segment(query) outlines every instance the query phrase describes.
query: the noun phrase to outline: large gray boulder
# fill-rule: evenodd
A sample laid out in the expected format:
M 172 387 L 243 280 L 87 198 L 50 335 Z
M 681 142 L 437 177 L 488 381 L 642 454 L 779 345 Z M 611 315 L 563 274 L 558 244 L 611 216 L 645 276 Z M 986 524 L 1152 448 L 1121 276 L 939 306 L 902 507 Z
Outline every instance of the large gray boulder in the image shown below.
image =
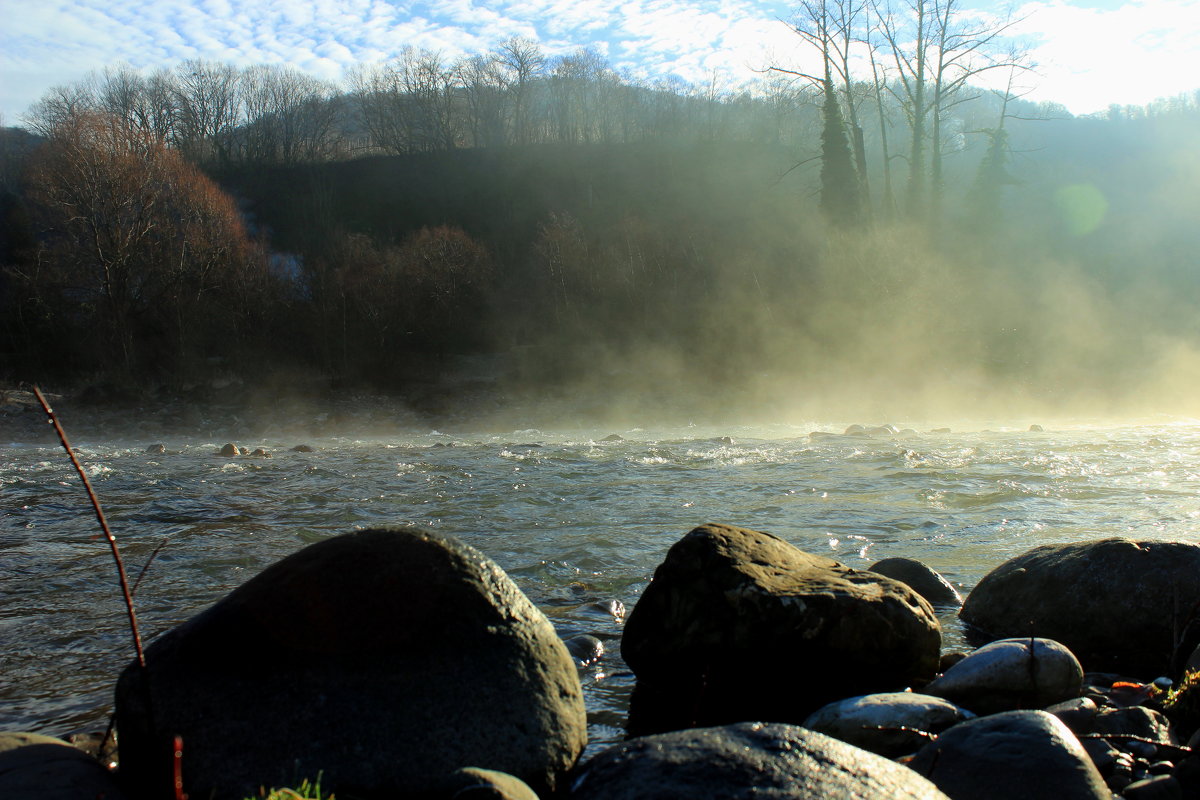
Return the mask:
M 774 800 L 825 800 L 829 798 L 855 798 L 862 800 L 946 800 L 946 796 L 927 780 L 899 764 L 814 731 L 788 724 L 741 723 L 722 727 L 690 729 L 629 740 L 599 753 L 582 767 L 572 787 L 571 800 L 692 800 L 699 798 Z
M 1031 710 L 1005 712 L 964 722 L 950 728 L 916 754 L 908 764 L 910 768 L 927 777 L 954 800 L 1111 800 L 1112 796 L 1099 772 L 1077 738 L 1062 721 L 1047 712 Z
M 0 798 L 7 800 L 90 800 L 103 797 L 107 800 L 123 800 L 124 796 L 111 774 L 92 757 L 62 740 L 38 734 L 17 732 L 2 732 L 0 736 Z
M 743 721 L 761 720 L 800 723 L 811 711 L 839 698 L 899 689 L 932 678 L 938 663 L 941 629 L 930 605 L 904 584 L 870 572 L 855 570 L 826 558 L 807 553 L 769 534 L 723 525 L 706 525 L 693 530 L 672 547 L 628 618 L 620 646 L 625 660 L 638 678 L 629 713 L 630 735 Z
M 182 735 L 184 789 L 193 797 L 243 799 L 264 786 L 291 785 L 320 774 L 323 789 L 342 795 L 418 796 L 435 790 L 457 768 L 469 766 L 510 773 L 539 791 L 550 791 L 577 759 L 586 743 L 586 719 L 580 684 L 573 661 L 547 619 L 491 560 L 457 540 L 414 529 L 376 529 L 338 536 L 310 546 L 278 562 L 204 612 L 164 635 L 146 650 L 147 669 L 127 666 L 117 686 L 116 707 L 123 777 L 146 796 L 169 796 L 171 736 Z
M 1178 636 L 1192 610 L 1200 606 L 1200 546 L 1191 543 L 1106 539 L 1097 541 L 1040 546 L 997 567 L 984 577 L 967 598 L 959 615 L 981 638 L 1044 637 L 1060 641 L 1076 655 L 1086 671 L 1116 672 L 1148 679 L 1168 672 Z

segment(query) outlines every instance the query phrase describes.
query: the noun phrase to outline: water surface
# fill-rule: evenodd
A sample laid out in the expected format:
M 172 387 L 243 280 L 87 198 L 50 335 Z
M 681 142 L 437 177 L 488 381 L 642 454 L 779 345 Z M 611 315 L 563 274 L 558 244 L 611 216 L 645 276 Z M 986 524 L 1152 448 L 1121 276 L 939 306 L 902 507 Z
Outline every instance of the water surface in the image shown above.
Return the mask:
M 721 522 L 768 531 L 808 550 L 862 569 L 890 555 L 920 558 L 966 592 L 995 565 L 1038 544 L 1117 536 L 1194 541 L 1200 506 L 1200 425 L 1190 423 L 1141 425 L 860 436 L 809 436 L 811 430 L 841 431 L 843 425 L 652 429 L 520 430 L 472 435 L 425 430 L 378 437 L 305 439 L 317 452 L 291 453 L 296 437 L 270 437 L 245 443 L 273 451 L 270 459 L 224 459 L 214 455 L 224 440 L 195 436 L 166 439 L 166 455 L 146 455 L 147 441 L 81 437 L 76 443 L 134 576 L 156 548 L 163 546 L 136 593 L 140 620 L 146 640 L 204 608 L 272 562 L 309 543 L 353 529 L 383 524 L 419 525 L 456 535 L 493 558 L 548 615 L 564 637 L 587 632 L 609 643 L 609 655 L 582 672 L 594 745 L 619 739 L 632 680 L 619 658 L 620 619 L 609 612 L 613 599 L 632 607 L 669 546 L 698 523 Z M 53 734 L 102 729 L 110 712 L 112 684 L 132 652 L 112 561 L 77 479 L 61 448 L 48 442 L 0 444 L 0 728 Z M 942 615 L 947 648 L 961 644 L 961 631 L 950 613 Z

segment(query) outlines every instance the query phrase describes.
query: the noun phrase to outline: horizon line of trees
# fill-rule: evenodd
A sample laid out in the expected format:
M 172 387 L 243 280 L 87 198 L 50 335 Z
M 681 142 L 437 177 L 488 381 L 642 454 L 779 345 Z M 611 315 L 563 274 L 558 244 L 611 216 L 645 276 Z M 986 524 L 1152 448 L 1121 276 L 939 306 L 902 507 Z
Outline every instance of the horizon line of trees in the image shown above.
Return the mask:
M 715 375 L 750 368 L 733 350 L 774 349 L 762 318 L 732 330 L 716 314 L 727 298 L 762 310 L 770 323 L 834 350 L 839 346 L 814 323 L 829 307 L 862 306 L 849 315 L 873 331 L 875 309 L 910 296 L 889 261 L 943 260 L 953 250 L 997 267 L 993 276 L 975 266 L 978 289 L 1010 273 L 1035 286 L 1040 282 L 988 250 L 1018 226 L 1003 224 L 1006 213 L 1020 213 L 1022 242 L 1048 223 L 1047 200 L 1013 164 L 1014 152 L 1031 148 L 1033 121 L 1065 111 L 1022 101 L 1017 83 L 1025 68 L 1012 50 L 990 52 L 1006 29 L 966 26 L 952 0 L 905 0 L 905 13 L 869 0 L 808 0 L 792 25 L 821 65 L 813 72 L 781 67 L 765 72 L 758 86 L 726 89 L 717 75 L 704 85 L 641 84 L 619 76 L 592 50 L 547 59 L 535 41 L 513 38 L 491 53 L 446 63 L 437 53 L 406 47 L 391 62 L 352 71 L 344 90 L 283 66 L 236 67 L 197 60 L 147 74 L 119 65 L 47 94 L 29 113 L 35 137 L 2 136 L 15 151 L 0 160 L 0 353 L 22 368 L 154 376 L 171 383 L 244 355 L 247 365 L 275 360 L 318 367 L 323 373 L 370 381 L 401 359 L 438 371 L 450 355 L 536 345 L 572 372 L 596 365 L 596 350 L 690 352 Z M 1115 111 L 1057 132 L 1082 158 L 1099 138 L 1108 147 L 1120 122 L 1145 116 L 1200 117 L 1199 94 L 1141 112 Z M 990 310 L 952 323 L 983 351 L 1013 342 Z M 972 77 L 1004 70 L 1008 85 L 996 91 L 973 89 Z M 1055 166 L 1064 181 L 1077 180 L 1082 168 L 1063 155 Z M 1028 203 L 1004 203 L 1004 189 L 1022 184 Z M 1081 243 L 1060 236 L 1046 240 L 1070 257 Z M 694 344 L 706 335 L 729 341 L 717 354 Z M 357 155 L 395 156 L 355 170 Z M 872 64 L 868 80 L 853 72 L 863 62 Z M 915 22 L 923 33 L 913 40 L 904 26 Z M 553 158 L 562 175 L 539 169 Z M 809 179 L 797 167 L 820 164 Z M 963 202 L 945 202 L 952 185 Z

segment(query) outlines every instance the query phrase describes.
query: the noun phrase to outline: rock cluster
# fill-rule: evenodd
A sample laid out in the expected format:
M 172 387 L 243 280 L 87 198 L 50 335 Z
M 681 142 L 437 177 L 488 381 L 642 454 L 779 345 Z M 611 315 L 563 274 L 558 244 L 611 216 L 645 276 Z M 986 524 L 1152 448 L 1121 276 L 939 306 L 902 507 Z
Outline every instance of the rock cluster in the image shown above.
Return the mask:
M 878 798 L 1088 800 L 1200 797 L 1200 758 L 1179 743 L 1192 733 L 1173 712 L 1184 701 L 1163 702 L 1169 680 L 1147 681 L 1173 653 L 1154 626 L 1195 589 L 1185 569 L 1198 546 L 1111 540 L 1038 549 L 996 568 L 966 600 L 961 616 L 1000 637 L 967 654 L 940 654 L 940 628 L 929 601 L 954 605 L 935 572 L 908 559 L 861 571 L 800 550 L 765 532 L 706 524 L 674 544 L 628 618 L 620 647 L 637 680 L 629 714 L 629 739 L 578 763 L 587 739 L 578 668 L 606 658 L 602 641 L 580 633 L 563 644 L 548 620 L 493 562 L 457 540 L 414 529 L 385 528 L 333 537 L 285 558 L 147 648 L 147 668 L 130 665 L 119 679 L 116 701 L 121 750 L 120 785 L 96 763 L 64 742 L 21 734 L 0 736 L 0 795 L 17 800 L 175 796 L 175 768 L 191 797 L 239 799 L 320 773 L 325 792 L 367 797 L 623 800 L 630 798 Z M 1055 586 L 1073 580 L 1102 611 L 1093 614 Z M 1123 603 L 1147 615 L 1141 638 Z M 625 609 L 605 606 L 596 612 L 619 620 Z M 1113 627 L 1134 642 L 1111 645 Z M 1022 601 L 1030 608 L 1022 621 L 1013 609 Z M 1117 664 L 1122 674 L 1094 671 Z

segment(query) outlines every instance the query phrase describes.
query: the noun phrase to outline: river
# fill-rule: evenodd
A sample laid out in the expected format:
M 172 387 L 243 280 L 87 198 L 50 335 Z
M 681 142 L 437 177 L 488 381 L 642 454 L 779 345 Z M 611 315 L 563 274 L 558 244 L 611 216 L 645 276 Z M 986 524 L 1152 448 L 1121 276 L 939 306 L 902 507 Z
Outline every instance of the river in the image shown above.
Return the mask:
M 616 599 L 631 609 L 669 546 L 691 528 L 705 522 L 729 523 L 774 533 L 804 549 L 859 567 L 900 554 L 923 560 L 966 592 L 995 565 L 1036 545 L 1113 536 L 1196 541 L 1200 478 L 1200 423 L 1157 420 L 1145 424 L 999 427 L 905 431 L 896 435 L 810 436 L 812 430 L 839 433 L 844 423 L 761 426 L 470 431 L 396 430 L 372 437 L 267 435 L 246 444 L 271 450 L 272 459 L 217 457 L 224 440 L 203 435 L 164 437 L 167 454 L 146 454 L 146 436 L 87 435 L 75 442 L 134 575 L 161 545 L 135 597 L 144 636 L 148 640 L 212 603 L 272 562 L 309 543 L 356 528 L 387 524 L 417 525 L 456 535 L 493 558 L 546 613 L 564 636 L 592 634 L 608 644 L 608 655 L 582 671 L 593 745 L 619 740 L 632 679 L 619 659 L 620 619 L 609 611 Z M 104 729 L 115 676 L 133 653 L 111 556 L 62 447 L 44 437 L 0 445 L 0 728 L 53 734 Z M 943 612 L 945 647 L 962 643 L 962 632 L 952 612 Z M 311 454 L 290 451 L 299 440 L 316 448 Z

